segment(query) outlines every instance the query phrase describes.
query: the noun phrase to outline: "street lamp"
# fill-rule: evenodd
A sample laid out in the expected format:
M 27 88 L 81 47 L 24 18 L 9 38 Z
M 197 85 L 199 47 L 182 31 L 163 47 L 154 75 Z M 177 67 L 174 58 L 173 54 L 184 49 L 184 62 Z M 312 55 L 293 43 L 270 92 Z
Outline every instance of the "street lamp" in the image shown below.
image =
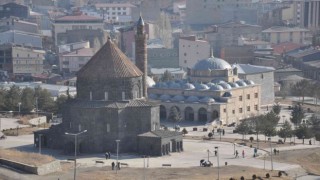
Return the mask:
M 19 117 L 20 115 L 21 110 L 20 112 L 20 110 L 21 102 L 18 103 L 19 111 Z
M 39 154 L 41 154 L 41 138 L 42 134 L 38 134 L 39 145 L 38 143 L 39 147 Z
M 120 140 L 116 140 L 117 148 L 117 152 L 116 165 L 116 175 L 119 167 L 118 162 L 118 156 L 119 148 L 119 144 Z
M 87 130 L 83 130 L 85 131 L 82 131 L 78 133 L 71 133 L 65 132 L 66 135 L 70 135 L 75 137 L 75 145 L 74 150 L 75 148 L 74 157 L 74 180 L 76 180 L 76 163 L 77 149 L 77 136 L 83 133 L 87 132 Z
M 220 167 L 219 166 L 219 148 L 217 145 L 215 148 L 217 151 L 217 158 L 218 172 L 218 180 L 219 180 L 220 177 L 219 172 Z
M 273 172 L 273 160 L 272 149 L 271 138 L 268 138 L 268 140 L 270 144 L 270 148 L 271 160 L 271 169 Z

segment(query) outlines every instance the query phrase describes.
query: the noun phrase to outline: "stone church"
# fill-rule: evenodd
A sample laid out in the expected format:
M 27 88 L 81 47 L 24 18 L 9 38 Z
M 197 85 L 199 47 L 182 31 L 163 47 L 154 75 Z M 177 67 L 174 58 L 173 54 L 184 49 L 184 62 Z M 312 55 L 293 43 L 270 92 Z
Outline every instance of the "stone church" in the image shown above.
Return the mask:
M 140 16 L 136 29 L 136 65 L 109 39 L 104 45 L 77 74 L 77 97 L 67 103 L 62 114 L 63 119 L 61 124 L 53 126 L 49 129 L 35 132 L 34 140 L 36 145 L 39 145 L 39 134 L 41 134 L 41 145 L 48 148 L 61 149 L 68 153 L 74 152 L 75 140 L 74 136 L 69 136 L 64 133 L 77 133 L 86 130 L 88 131 L 78 136 L 77 144 L 77 148 L 80 153 L 103 152 L 107 151 L 116 152 L 116 144 L 115 140 L 120 140 L 119 147 L 119 152 L 139 153 L 145 155 L 153 155 L 158 156 L 183 150 L 182 137 L 182 133 L 160 130 L 159 109 L 159 104 L 147 101 L 147 88 L 146 84 L 147 74 L 147 60 L 146 37 L 144 30 L 144 21 Z

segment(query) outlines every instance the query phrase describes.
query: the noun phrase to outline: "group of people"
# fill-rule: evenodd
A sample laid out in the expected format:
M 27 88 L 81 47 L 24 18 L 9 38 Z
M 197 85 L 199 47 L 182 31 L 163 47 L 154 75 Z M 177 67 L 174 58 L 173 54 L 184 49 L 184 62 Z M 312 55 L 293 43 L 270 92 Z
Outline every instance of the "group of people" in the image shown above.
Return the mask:
M 239 153 L 237 149 L 235 152 L 235 158 L 239 158 Z M 243 149 L 242 154 L 243 159 L 245 156 L 245 151 Z
M 111 157 L 111 153 L 110 152 L 106 152 L 105 154 L 105 158 L 108 159 L 112 158 Z
M 118 168 L 119 171 L 120 169 L 120 162 L 118 162 L 116 166 L 115 162 L 113 162 L 111 163 L 112 169 L 113 170 L 116 168 L 114 167 Z
M 274 151 L 274 155 L 278 155 L 277 154 L 279 155 L 280 151 L 275 148 L 272 150 Z

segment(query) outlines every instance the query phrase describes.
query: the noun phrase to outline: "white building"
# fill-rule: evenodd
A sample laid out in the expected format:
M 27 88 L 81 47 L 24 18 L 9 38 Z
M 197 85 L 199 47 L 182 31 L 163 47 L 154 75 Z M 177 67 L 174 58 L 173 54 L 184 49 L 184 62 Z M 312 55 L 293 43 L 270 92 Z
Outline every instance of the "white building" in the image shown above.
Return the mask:
M 131 22 L 132 20 L 132 8 L 133 8 L 137 7 L 129 3 L 97 3 L 99 4 L 95 4 L 96 11 L 100 13 L 100 17 L 108 21 L 113 22 Z
M 70 73 L 74 73 L 78 71 L 83 66 L 88 62 L 95 53 L 95 50 L 92 48 L 81 48 L 83 49 L 78 49 L 71 52 L 69 52 L 62 54 L 59 55 L 59 64 L 60 70 L 61 72 Z
M 197 40 L 195 36 L 190 36 L 188 37 L 180 37 L 179 42 L 179 66 L 185 68 L 190 68 L 194 66 L 199 60 L 204 59 L 210 56 L 210 46 L 209 42 L 202 40 Z

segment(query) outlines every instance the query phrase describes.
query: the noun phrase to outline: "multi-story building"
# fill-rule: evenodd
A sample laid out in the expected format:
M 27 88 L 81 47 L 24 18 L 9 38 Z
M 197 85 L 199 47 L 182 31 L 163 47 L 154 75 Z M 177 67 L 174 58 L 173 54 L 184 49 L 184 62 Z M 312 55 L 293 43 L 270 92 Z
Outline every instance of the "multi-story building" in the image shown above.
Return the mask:
M 288 27 L 280 26 L 276 26 L 262 31 L 262 39 L 265 41 L 275 44 L 277 44 L 285 42 L 291 42 L 306 45 L 310 45 L 312 41 L 311 40 L 309 32 L 311 32 L 307 29 L 306 29 L 298 27 Z
M 99 4 L 95 4 L 95 7 L 96 11 L 100 13 L 100 17 L 108 21 L 113 22 L 131 22 L 132 20 L 132 8 L 133 8 L 137 7 L 129 3 L 97 3 Z
M 320 24 L 320 0 L 292 0 L 293 6 L 292 11 L 293 9 L 293 23 L 299 25 L 300 27 L 304 27 L 314 32 L 318 30 L 319 30 Z
M 0 5 L 0 19 L 5 17 L 9 18 L 7 17 L 13 16 L 21 18 L 28 18 L 30 12 L 28 7 L 24 5 L 15 3 L 8 3 L 6 4 Z
M 190 36 L 188 37 L 180 37 L 179 42 L 179 66 L 185 68 L 190 68 L 194 66 L 198 61 L 207 57 L 210 55 L 210 45 L 208 41 L 202 40 L 197 39 L 195 36 Z
M 7 30 L 9 31 L 1 32 L 0 33 L 0 44 L 12 43 L 14 44 L 33 47 L 42 49 L 40 48 L 44 47 L 42 45 L 42 37 L 38 34 L 30 33 L 21 31 L 11 30 Z
M 13 30 L 22 31 L 30 33 L 35 33 L 35 34 L 39 33 L 39 28 L 37 24 L 22 20 L 16 17 L 11 17 L 7 18 L 4 18 L 0 20 L 0 31 Z
M 83 67 L 91 58 L 94 55 L 95 51 L 93 48 L 84 48 L 80 49 L 77 49 L 73 51 L 65 53 L 59 55 L 59 63 L 60 71 L 64 73 L 75 73 Z
M 52 35 L 53 35 L 55 45 L 59 45 L 63 43 L 62 41 L 59 41 L 58 36 L 60 34 L 64 34 L 71 30 L 99 30 L 103 31 L 103 20 L 98 18 L 80 14 L 81 15 L 73 15 L 61 17 L 54 20 L 53 25 L 52 31 L 53 31 Z
M 37 50 L 30 47 L 26 47 L 14 45 L 6 44 L 0 46 L 0 70 L 6 70 L 11 78 L 12 79 L 16 79 L 20 77 L 24 77 L 29 76 L 36 74 L 41 74 L 43 71 L 44 60 L 44 56 L 45 52 L 42 50 Z

